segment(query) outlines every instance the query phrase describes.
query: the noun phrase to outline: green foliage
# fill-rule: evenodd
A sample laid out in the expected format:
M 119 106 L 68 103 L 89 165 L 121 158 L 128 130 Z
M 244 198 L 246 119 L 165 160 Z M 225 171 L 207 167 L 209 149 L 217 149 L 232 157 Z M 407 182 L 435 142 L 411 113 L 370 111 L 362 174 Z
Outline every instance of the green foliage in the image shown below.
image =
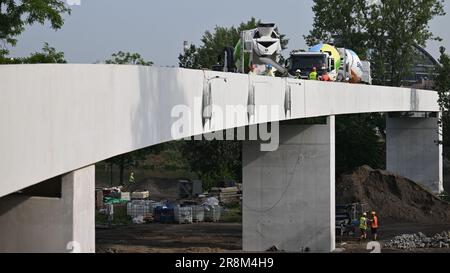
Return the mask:
M 215 182 L 222 179 L 233 179 L 241 182 L 242 176 L 241 149 L 242 145 L 240 141 L 223 141 L 215 140 L 211 141 L 203 140 L 201 141 L 183 141 L 181 147 L 181 151 L 191 171 L 197 174 L 200 179 L 204 181 L 204 188 L 209 188 L 214 185 Z
M 114 213 L 113 220 L 111 224 L 116 225 L 128 225 L 133 223 L 130 215 L 129 217 L 126 213 L 126 206 L 122 205 L 114 205 Z M 104 214 L 98 213 L 100 212 L 96 210 L 95 216 L 95 220 L 96 224 L 105 225 L 109 224 L 108 221 L 108 216 Z
M 105 160 L 105 163 L 118 166 L 119 168 L 119 181 L 120 185 L 125 185 L 128 181 L 125 180 L 125 170 L 133 170 L 138 168 L 142 166 L 142 163 L 146 160 L 149 155 L 161 153 L 160 152 L 166 148 L 165 143 L 157 145 L 135 151 L 128 153 L 116 156 Z M 112 180 L 112 176 L 110 179 Z
M 136 53 L 124 52 L 120 51 L 112 54 L 111 59 L 106 60 L 105 63 L 108 64 L 120 64 L 139 65 L 149 66 L 153 65 L 153 61 L 147 61 L 142 58 L 140 54 Z
M 70 9 L 65 4 L 63 0 L 23 0 L 19 1 L 11 0 L 0 0 L 0 47 L 4 46 L 1 50 L 6 51 L 4 47 L 8 44 L 14 46 L 18 43 L 16 38 L 25 30 L 26 25 L 31 25 L 36 23 L 43 24 L 48 21 L 51 27 L 56 30 L 61 28 L 64 23 L 64 19 L 62 18 L 62 14 L 66 13 L 70 14 Z
M 232 26 L 230 27 L 226 27 L 216 26 L 213 32 L 209 31 L 205 31 L 201 40 L 202 44 L 201 46 L 192 45 L 183 53 L 179 55 L 179 65 L 180 67 L 196 69 L 210 69 L 215 64 L 224 62 L 223 51 L 225 47 L 230 46 L 234 47 L 240 39 L 240 34 L 243 30 L 247 30 L 256 28 L 260 21 L 252 17 L 249 21 L 242 23 L 237 27 Z M 288 40 L 284 34 L 280 34 L 281 44 L 283 49 L 287 48 Z
M 371 60 L 374 65 L 374 82 L 382 85 L 401 86 L 403 77 L 409 75 L 414 56 L 413 46 L 417 44 L 421 46 L 425 46 L 426 42 L 431 39 L 440 39 L 432 34 L 429 28 L 429 22 L 436 16 L 446 15 L 443 8 L 443 0 L 393 0 L 389 1 L 381 1 L 381 4 L 373 4 L 364 7 L 364 21 L 363 25 L 368 35 L 368 46 L 372 49 L 371 56 Z
M 385 155 L 383 137 L 385 120 L 383 115 L 377 113 L 373 114 L 362 114 L 347 116 L 336 116 L 336 173 L 339 174 L 346 172 L 351 171 L 360 166 L 366 164 L 374 168 L 383 168 Z M 379 135 L 377 131 L 381 132 Z
M 39 63 L 67 63 L 66 59 L 65 61 L 64 53 L 56 51 L 56 49 L 52 47 L 50 47 L 48 43 L 45 43 L 43 49 L 42 47 L 42 52 L 37 52 L 33 53 L 30 57 L 26 58 L 23 62 L 24 63 L 34 64 Z
M 188 49 L 185 50 L 184 54 L 180 54 L 178 58 L 179 60 L 179 66 L 185 68 L 197 69 L 201 69 L 202 67 L 200 63 L 200 55 L 199 55 L 197 47 L 195 45 L 191 44 Z
M 241 223 L 242 221 L 242 213 L 239 202 L 234 204 L 231 204 L 226 206 L 226 211 L 222 216 L 221 214 L 220 220 L 221 222 L 234 223 Z
M 365 4 L 366 0 L 315 0 L 312 8 L 314 15 L 313 27 L 310 31 L 308 35 L 304 35 L 304 37 L 308 46 L 312 46 L 321 42 L 327 43 L 334 42 L 335 46 L 350 48 L 363 57 L 366 53 L 366 32 L 365 34 L 362 27 L 363 7 Z
M 445 53 L 445 48 L 441 46 L 440 51 L 440 56 L 439 61 L 440 65 L 436 67 L 436 76 L 434 80 L 434 89 L 438 92 L 439 96 L 439 100 L 438 101 L 442 111 L 442 115 L 440 121 L 439 121 L 443 129 L 442 133 L 443 137 L 442 143 L 444 147 L 444 155 L 448 158 L 448 147 L 450 147 L 450 138 L 449 140 L 450 133 L 450 93 L 450 56 Z
M 383 85 L 401 86 L 403 78 L 409 74 L 414 56 L 413 46 L 416 44 L 424 46 L 429 39 L 437 39 L 429 29 L 429 22 L 436 16 L 446 15 L 443 8 L 444 0 L 392 0 L 372 1 L 370 5 L 367 0 L 315 0 L 313 11 L 315 15 L 314 19 L 313 28 L 305 38 L 309 46 L 316 43 L 334 41 L 337 46 L 353 49 L 364 59 L 367 52 L 373 65 L 373 83 Z
M 28 57 L 11 58 L 0 54 L 0 64 L 27 64 L 50 63 L 67 63 L 64 56 L 64 53 L 57 51 L 54 47 L 50 47 L 48 43 L 45 43 L 43 49 L 42 47 L 42 52 L 37 52 L 33 53 Z

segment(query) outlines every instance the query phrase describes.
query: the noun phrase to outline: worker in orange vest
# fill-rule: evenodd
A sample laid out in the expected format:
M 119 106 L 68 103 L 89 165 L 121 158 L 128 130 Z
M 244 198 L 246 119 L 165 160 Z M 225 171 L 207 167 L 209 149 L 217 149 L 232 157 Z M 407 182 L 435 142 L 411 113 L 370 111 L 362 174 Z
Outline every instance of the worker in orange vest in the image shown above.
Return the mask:
M 323 70 L 322 75 L 320 78 L 321 81 L 330 81 L 330 78 L 328 74 L 327 70 Z
M 373 238 L 376 242 L 377 238 L 378 222 L 378 218 L 375 211 L 372 211 L 372 218 L 370 219 L 371 225 L 371 232 L 373 236 Z

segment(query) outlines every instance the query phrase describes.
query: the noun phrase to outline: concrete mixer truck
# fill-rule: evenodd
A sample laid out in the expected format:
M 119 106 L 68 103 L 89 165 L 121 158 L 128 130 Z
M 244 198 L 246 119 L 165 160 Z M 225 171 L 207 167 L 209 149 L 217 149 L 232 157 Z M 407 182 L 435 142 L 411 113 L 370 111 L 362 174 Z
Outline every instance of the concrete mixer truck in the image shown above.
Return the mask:
M 272 23 L 260 23 L 257 28 L 243 31 L 240 39 L 233 49 L 233 47 L 228 47 L 224 49 L 224 65 L 220 65 L 219 69 L 227 72 L 234 72 L 244 73 L 248 71 L 250 64 L 256 65 L 256 70 L 257 74 L 265 74 L 267 65 L 272 65 L 273 72 L 278 71 L 283 74 L 287 74 L 287 69 L 278 63 L 280 59 L 282 50 L 280 38 L 278 34 L 275 30 L 276 26 Z
M 357 54 L 353 50 L 342 48 L 337 48 L 328 44 L 319 44 L 310 48 L 309 51 L 292 51 L 286 62 L 287 69 L 291 75 L 295 75 L 297 70 L 301 70 L 301 78 L 307 79 L 309 74 L 315 66 L 320 77 L 324 71 L 326 71 L 332 81 L 348 82 L 353 83 L 362 83 L 371 84 L 370 66 L 370 62 L 366 61 L 361 61 Z

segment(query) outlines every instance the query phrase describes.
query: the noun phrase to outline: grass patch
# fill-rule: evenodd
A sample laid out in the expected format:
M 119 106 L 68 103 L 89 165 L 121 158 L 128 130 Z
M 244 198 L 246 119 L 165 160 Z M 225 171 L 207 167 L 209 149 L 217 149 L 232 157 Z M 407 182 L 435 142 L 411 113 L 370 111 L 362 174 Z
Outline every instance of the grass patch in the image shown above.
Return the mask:
M 242 213 L 241 208 L 239 203 L 234 203 L 236 204 L 231 204 L 226 206 L 226 209 L 227 211 L 221 215 L 221 221 L 223 222 L 234 223 L 238 223 L 242 222 Z
M 112 224 L 117 225 L 125 225 L 132 224 L 132 220 L 131 217 L 126 214 L 126 205 L 120 204 L 115 204 L 114 207 L 114 217 L 112 223 Z M 105 225 L 109 224 L 108 223 L 108 216 L 100 213 L 98 212 L 100 211 L 96 210 L 95 218 L 96 224 Z

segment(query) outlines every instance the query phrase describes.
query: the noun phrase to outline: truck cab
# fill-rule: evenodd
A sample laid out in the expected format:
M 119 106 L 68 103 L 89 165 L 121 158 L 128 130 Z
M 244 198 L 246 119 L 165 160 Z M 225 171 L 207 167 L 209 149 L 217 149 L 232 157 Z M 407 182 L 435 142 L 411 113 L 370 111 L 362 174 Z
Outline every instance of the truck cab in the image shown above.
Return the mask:
M 301 78 L 307 79 L 309 74 L 311 73 L 314 67 L 316 67 L 318 75 L 321 76 L 323 70 L 330 72 L 334 69 L 334 59 L 329 56 L 331 55 L 327 52 L 313 52 L 295 51 L 290 54 L 290 58 L 286 62 L 286 66 L 290 75 L 295 75 L 297 70 L 300 69 L 301 71 Z

